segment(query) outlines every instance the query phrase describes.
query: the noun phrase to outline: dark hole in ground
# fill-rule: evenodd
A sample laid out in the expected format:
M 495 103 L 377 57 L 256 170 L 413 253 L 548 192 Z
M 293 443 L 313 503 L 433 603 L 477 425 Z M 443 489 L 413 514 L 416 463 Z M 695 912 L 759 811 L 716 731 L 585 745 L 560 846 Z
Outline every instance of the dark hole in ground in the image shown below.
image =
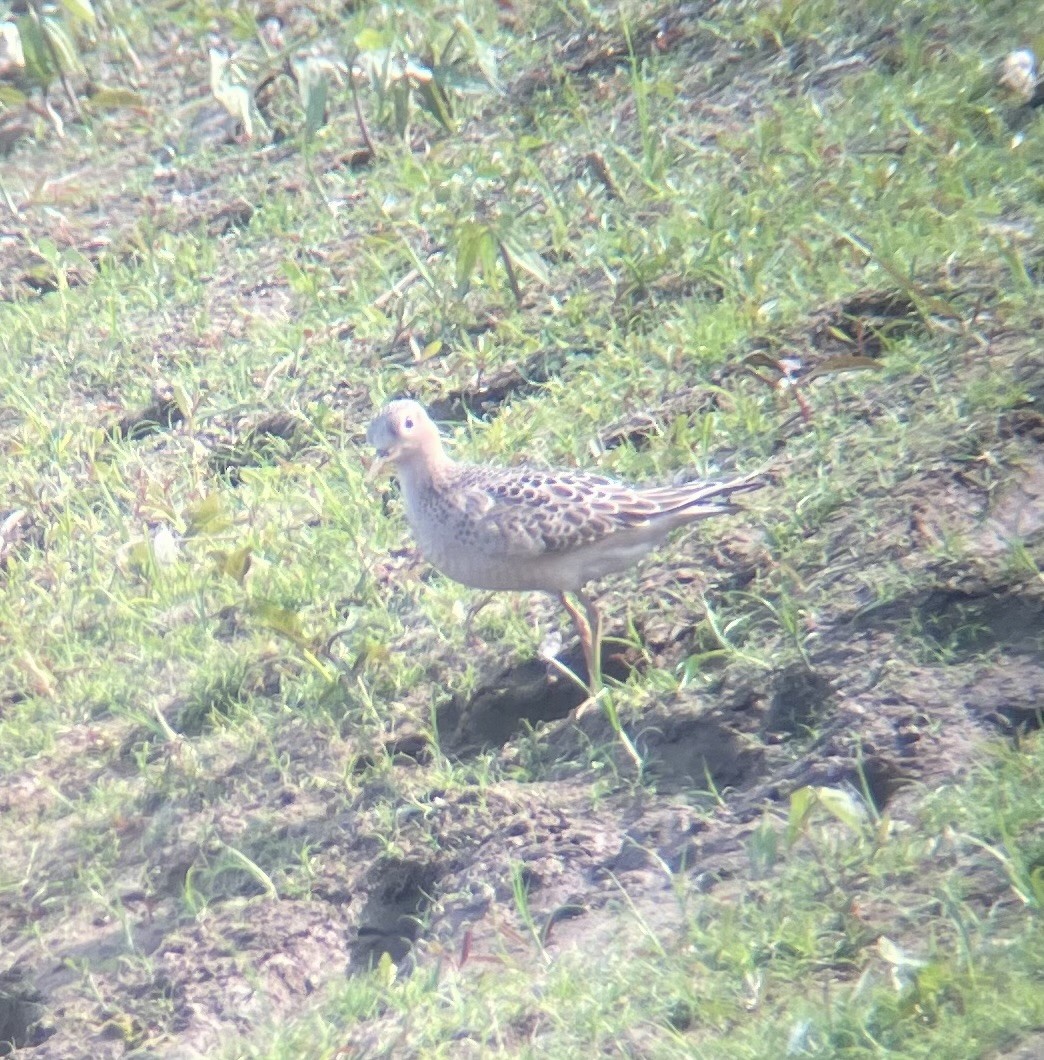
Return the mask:
M 922 602 L 912 609 L 912 618 L 923 632 L 947 658 L 956 661 L 964 661 L 1001 647 L 1020 653 L 1039 654 L 1044 648 L 1044 601 L 1038 596 L 1016 592 L 977 596 L 955 591 L 941 590 L 929 593 Z
M 33 294 L 46 295 L 59 290 L 62 285 L 54 268 L 48 263 L 42 262 L 38 265 L 33 265 L 25 272 L 18 276 L 15 282 Z M 64 271 L 64 283 L 71 288 L 83 286 L 89 283 L 92 277 L 91 269 L 72 268 Z M 96 256 L 90 256 L 86 259 L 97 268 L 99 260 Z M 0 301 L 10 301 L 11 299 L 5 296 Z
M 824 318 L 814 330 L 810 337 L 812 345 L 824 352 L 835 352 L 870 357 L 881 356 L 887 341 L 905 336 L 923 324 L 920 313 L 908 296 L 901 292 L 871 291 L 853 296 Z
M 828 370 L 831 358 L 857 356 L 877 359 L 886 352 L 888 343 L 924 328 L 923 319 L 915 304 L 903 292 L 887 291 L 870 291 L 856 295 L 844 302 L 827 307 L 812 322 L 810 326 L 781 340 L 769 339 L 756 341 L 754 348 L 774 356 L 786 355 L 796 357 L 803 367 L 801 374 L 810 369 Z
M 53 1033 L 39 1024 L 45 1013 L 42 995 L 24 980 L 18 972 L 13 970 L 0 974 L 0 1057 L 8 1056 L 17 1050 L 38 1045 Z
M 1019 589 L 1009 592 L 971 592 L 944 588 L 900 598 L 881 605 L 866 608 L 853 618 L 852 623 L 856 628 L 882 629 L 905 625 L 912 628 L 914 639 L 921 644 L 927 643 L 949 663 L 971 661 L 993 650 L 1004 649 L 1013 653 L 1038 656 L 1044 646 L 1044 602 L 1039 593 Z
M 721 716 L 689 715 L 668 716 L 655 727 L 647 727 L 637 734 L 635 742 L 644 764 L 644 773 L 662 792 L 701 790 L 710 790 L 720 794 L 728 790 L 741 790 L 757 782 L 765 768 L 765 752 L 748 736 L 729 728 Z
M 385 743 L 385 751 L 392 756 L 393 763 L 397 765 L 408 764 L 417 764 L 424 765 L 429 764 L 432 758 L 432 747 L 429 739 L 424 733 L 407 733 Z
M 911 779 L 908 774 L 897 762 L 881 757 L 871 757 L 862 761 L 849 780 L 850 785 L 870 800 L 877 813 L 882 813 L 896 793 Z
M 836 696 L 829 680 L 804 666 L 798 664 L 774 674 L 765 729 L 767 735 L 788 738 L 808 733 L 829 718 L 836 704 Z
M 374 967 L 385 952 L 396 965 L 408 956 L 420 932 L 422 919 L 430 906 L 437 877 L 434 865 L 413 861 L 386 860 L 376 867 L 377 879 L 359 919 L 357 940 L 353 948 L 349 969 L 350 974 L 363 973 Z
M 235 486 L 241 483 L 237 472 L 244 467 L 255 467 L 273 463 L 281 458 L 285 459 L 292 449 L 289 443 L 293 442 L 300 426 L 298 418 L 286 413 L 274 413 L 264 417 L 254 425 L 241 430 L 232 439 L 215 443 L 210 458 L 210 464 L 219 473 L 230 473 L 230 479 Z
M 876 754 L 869 754 L 859 759 L 846 755 L 827 754 L 822 757 L 810 754 L 801 768 L 795 770 L 783 785 L 770 781 L 762 790 L 755 792 L 757 805 L 748 802 L 749 807 L 761 812 L 763 799 L 769 799 L 786 803 L 795 791 L 808 787 L 840 788 L 847 791 L 863 802 L 868 800 L 875 812 L 882 813 L 899 790 L 916 778 L 917 770 L 905 767 L 901 762 Z
M 223 205 L 208 218 L 207 225 L 208 233 L 215 238 L 233 234 L 248 227 L 255 213 L 255 206 L 244 201 L 240 200 L 233 203 Z
M 407 731 L 384 740 L 382 744 L 384 754 L 391 757 L 392 764 L 399 767 L 405 767 L 430 764 L 433 757 L 433 746 L 429 735 L 423 732 Z M 379 759 L 375 754 L 363 753 L 356 757 L 351 767 L 352 775 L 363 775 L 378 766 Z
M 1000 655 L 989 666 L 979 669 L 967 686 L 964 695 L 965 706 L 973 715 L 1017 738 L 1021 733 L 1039 730 L 1044 722 L 1044 669 L 1036 655 L 1011 653 Z
M 464 422 L 471 416 L 484 417 L 512 397 L 523 396 L 537 392 L 550 380 L 559 376 L 567 362 L 572 366 L 582 357 L 592 355 L 593 351 L 573 350 L 568 358 L 540 351 L 521 363 L 506 365 L 486 375 L 482 373 L 474 383 L 450 392 L 427 403 L 429 413 L 435 421 Z
M 531 725 L 565 718 L 588 698 L 586 670 L 579 645 L 558 657 L 560 663 L 579 677 L 580 684 L 545 660 L 532 659 L 503 670 L 490 682 L 482 687 L 466 703 L 456 698 L 438 710 L 437 723 L 440 740 L 445 748 L 460 753 L 476 751 L 484 747 L 503 745 L 527 723 Z M 618 646 L 605 640 L 602 645 L 602 673 L 605 680 L 622 682 L 632 670 L 635 660 L 620 652 Z
M 157 394 L 150 405 L 138 410 L 131 410 L 125 413 L 113 427 L 114 432 L 121 438 L 130 439 L 139 439 L 164 430 L 171 430 L 183 421 L 184 415 L 173 396 Z

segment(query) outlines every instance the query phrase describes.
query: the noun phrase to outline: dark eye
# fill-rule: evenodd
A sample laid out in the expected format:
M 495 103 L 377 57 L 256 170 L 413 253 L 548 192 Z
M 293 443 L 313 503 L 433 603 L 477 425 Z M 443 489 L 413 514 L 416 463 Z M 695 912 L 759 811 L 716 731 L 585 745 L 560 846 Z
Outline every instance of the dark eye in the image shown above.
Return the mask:
M 412 418 L 407 417 L 404 421 L 403 425 L 405 429 L 410 430 L 414 428 L 414 423 Z

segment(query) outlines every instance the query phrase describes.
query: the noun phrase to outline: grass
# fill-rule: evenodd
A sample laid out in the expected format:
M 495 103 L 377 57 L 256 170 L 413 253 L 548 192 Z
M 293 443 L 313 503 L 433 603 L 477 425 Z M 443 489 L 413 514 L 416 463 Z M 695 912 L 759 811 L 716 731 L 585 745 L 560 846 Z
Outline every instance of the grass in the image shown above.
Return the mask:
M 367 980 L 347 982 L 339 995 L 258 1050 L 238 1044 L 228 1055 L 287 1057 L 296 1055 L 335 1056 L 343 1041 L 341 1027 L 377 1015 L 395 1028 L 395 1048 L 425 1055 L 449 1055 L 462 1047 L 521 1055 L 581 1055 L 592 1048 L 657 1055 L 759 1057 L 778 1054 L 872 1056 L 888 1050 L 911 1056 L 974 1055 L 1041 1025 L 1039 925 L 1025 935 L 1015 927 L 1041 900 L 1038 864 L 1035 898 L 1014 887 L 994 893 L 995 903 L 980 905 L 988 863 L 980 863 L 973 882 L 952 871 L 980 844 L 963 830 L 969 824 L 1017 847 L 1038 829 L 1044 764 L 1038 741 L 1030 753 L 993 752 L 975 765 L 970 782 L 920 794 L 917 824 L 868 819 L 856 827 L 844 827 L 824 811 L 814 811 L 791 843 L 785 820 L 767 816 L 748 839 L 749 879 L 705 895 L 683 872 L 664 879 L 668 905 L 676 903 L 682 926 L 660 931 L 649 919 L 666 898 L 639 909 L 621 886 L 612 944 L 596 970 L 586 959 L 564 955 L 545 967 L 540 940 L 530 940 L 529 960 L 491 942 L 492 951 L 458 969 L 449 953 L 432 973 L 389 982 L 380 969 Z M 520 922 L 535 931 L 521 898 Z M 887 917 L 889 936 L 871 925 Z
M 132 112 L 75 132 L 48 187 L 34 183 L 35 147 L 20 148 L 3 179 L 43 294 L 9 276 L 0 305 L 0 522 L 17 515 L 0 549 L 0 888 L 2 948 L 36 969 L 50 953 L 84 978 L 54 1041 L 108 1027 L 130 1048 L 170 1044 L 189 979 L 171 955 L 202 924 L 251 922 L 250 902 L 328 903 L 350 932 L 382 894 L 383 858 L 438 865 L 438 894 L 424 895 L 416 962 L 323 982 L 311 1012 L 206 1044 L 234 1056 L 335 1056 L 341 1047 L 404 1055 L 824 1055 L 981 1056 L 1040 1030 L 1040 737 L 1000 750 L 951 703 L 976 685 L 961 667 L 1006 666 L 1040 648 L 1040 627 L 996 633 L 983 594 L 1033 602 L 1040 590 L 1040 528 L 987 548 L 981 525 L 1040 457 L 1010 418 L 1039 402 L 1041 127 L 991 85 L 990 63 L 1039 33 L 1026 4 L 838 3 L 724 3 L 696 13 L 631 2 L 615 7 L 474 4 L 452 9 L 498 50 L 503 93 L 456 98 L 452 133 L 419 110 L 404 141 L 364 97 L 379 154 L 361 169 L 338 160 L 360 138 L 353 107 L 338 95 L 309 149 L 200 140 L 186 111 L 166 106 L 159 86 L 184 80 L 165 56 L 147 121 Z M 918 787 L 843 822 L 820 805 L 795 835 L 786 822 L 787 768 L 836 749 L 829 725 L 794 734 L 768 768 L 783 786 L 744 818 L 741 795 L 687 764 L 675 786 L 636 771 L 608 729 L 522 734 L 475 755 L 460 755 L 444 722 L 506 667 L 532 660 L 560 616 L 544 601 L 498 597 L 464 634 L 471 594 L 412 561 L 395 495 L 366 480 L 362 430 L 384 397 L 407 392 L 449 409 L 455 453 L 466 459 L 593 467 L 638 481 L 770 466 L 777 476 L 734 529 L 697 529 L 607 591 L 616 636 L 643 660 L 610 700 L 629 740 L 688 712 L 742 728 L 741 707 L 778 696 L 777 675 L 804 666 L 885 720 L 850 714 L 848 756 L 889 753 L 908 713 L 926 715 Z M 609 857 L 570 877 L 573 848 L 555 845 L 604 814 L 606 850 L 630 834 L 632 805 L 731 837 L 739 860 L 703 871 L 649 837 L 649 872 L 608 881 Z M 873 356 L 878 369 L 825 375 L 793 395 L 755 380 L 742 363 L 754 351 L 816 365 L 829 354 Z M 128 8 L 126 28 L 147 51 L 172 38 L 194 49 L 212 14 L 188 2 L 161 14 Z M 343 53 L 365 28 L 387 32 L 395 13 L 375 4 L 346 17 L 317 2 L 313 31 Z M 444 46 L 448 8 L 412 8 L 404 35 Z M 468 265 L 467 239 L 481 228 L 514 249 L 514 273 L 494 251 Z M 580 895 L 585 917 L 557 919 L 556 860 Z M 259 952 L 244 946 L 245 978 L 271 990 Z M 280 95 L 273 111 L 297 137 L 294 96 Z M 940 592 L 961 597 L 939 620 L 923 610 Z M 520 820 L 533 838 L 520 854 L 505 843 Z M 242 34 L 241 15 L 215 10 L 222 33 Z M 114 957 L 97 940 L 114 924 L 125 948 Z M 96 218 L 108 242 L 87 260 Z M 743 738 L 774 755 L 757 724 Z M 538 826 L 550 805 L 567 824 Z M 160 174 L 154 152 L 177 144 Z

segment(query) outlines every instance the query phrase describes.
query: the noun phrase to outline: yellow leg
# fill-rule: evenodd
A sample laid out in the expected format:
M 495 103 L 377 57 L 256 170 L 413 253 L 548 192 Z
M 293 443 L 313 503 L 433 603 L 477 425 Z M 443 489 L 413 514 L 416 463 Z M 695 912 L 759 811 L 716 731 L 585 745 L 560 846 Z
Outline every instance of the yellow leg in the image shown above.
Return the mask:
M 597 607 L 579 592 L 575 594 L 583 606 L 583 610 L 575 605 L 566 592 L 560 592 L 559 598 L 573 620 L 578 632 L 588 675 L 588 685 L 592 696 L 596 696 L 602 685 L 600 660 L 599 656 L 602 630 L 602 619 Z
M 577 597 L 585 608 L 591 636 L 589 671 L 592 694 L 596 694 L 602 688 L 602 677 L 601 654 L 603 631 L 603 617 L 595 602 L 582 594 L 577 592 Z
M 491 592 L 483 594 L 480 600 L 470 606 L 466 614 L 463 628 L 466 642 L 470 640 L 473 622 L 478 615 L 494 598 L 494 594 Z

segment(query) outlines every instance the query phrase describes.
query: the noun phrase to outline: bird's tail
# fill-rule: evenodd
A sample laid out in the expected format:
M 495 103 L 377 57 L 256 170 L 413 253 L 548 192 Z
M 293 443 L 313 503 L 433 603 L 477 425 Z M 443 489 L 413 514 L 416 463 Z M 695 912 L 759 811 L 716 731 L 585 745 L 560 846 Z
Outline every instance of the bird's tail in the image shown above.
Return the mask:
M 761 470 L 735 479 L 714 482 L 696 481 L 676 486 L 656 487 L 642 491 L 642 498 L 655 505 L 655 515 L 659 518 L 676 519 L 678 524 L 718 515 L 739 512 L 742 508 L 731 501 L 733 496 L 762 488 L 768 481 Z

